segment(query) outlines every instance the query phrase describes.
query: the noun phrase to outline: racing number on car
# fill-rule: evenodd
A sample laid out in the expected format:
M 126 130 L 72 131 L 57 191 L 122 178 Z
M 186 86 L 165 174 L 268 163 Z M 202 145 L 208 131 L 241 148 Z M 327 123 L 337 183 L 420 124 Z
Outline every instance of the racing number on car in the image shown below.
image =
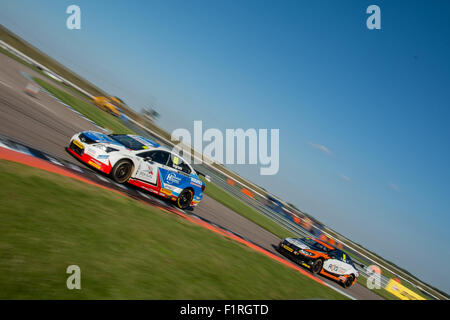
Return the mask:
M 337 272 L 339 268 L 337 265 L 330 264 L 328 267 L 330 271 L 332 271 Z

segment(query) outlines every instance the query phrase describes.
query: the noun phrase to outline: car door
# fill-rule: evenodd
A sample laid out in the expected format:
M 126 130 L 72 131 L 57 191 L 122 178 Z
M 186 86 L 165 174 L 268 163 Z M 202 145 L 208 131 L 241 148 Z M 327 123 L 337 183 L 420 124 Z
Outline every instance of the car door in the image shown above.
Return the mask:
M 139 164 L 135 174 L 136 178 L 152 184 L 157 186 L 158 173 L 160 169 L 170 169 L 167 165 L 169 161 L 170 157 L 170 153 L 166 151 L 160 150 L 156 150 L 152 151 L 148 151 L 137 154 L 139 160 Z
M 164 187 L 172 191 L 174 195 L 179 194 L 183 189 L 189 185 L 191 180 L 189 174 L 193 171 L 178 155 L 174 153 L 170 153 L 169 160 L 166 167 L 160 169 L 160 171 Z
M 336 255 L 330 254 L 330 259 L 326 260 L 323 265 L 323 267 L 326 271 L 334 274 L 341 275 L 347 274 L 350 270 L 351 269 L 351 265 L 341 260 L 346 260 L 344 259 L 346 258 L 342 259 L 341 255 Z
M 181 158 L 176 154 L 171 152 L 169 161 L 167 165 L 173 169 L 173 171 L 174 171 L 182 175 L 189 176 L 192 171 L 192 170 L 188 164 Z

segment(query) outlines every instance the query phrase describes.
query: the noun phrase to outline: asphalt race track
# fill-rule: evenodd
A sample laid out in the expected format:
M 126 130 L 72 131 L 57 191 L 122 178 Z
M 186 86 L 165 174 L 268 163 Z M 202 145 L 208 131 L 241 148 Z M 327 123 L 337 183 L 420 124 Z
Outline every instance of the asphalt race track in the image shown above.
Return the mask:
M 70 139 L 75 133 L 85 130 L 100 131 L 96 126 L 68 108 L 51 96 L 42 91 L 34 98 L 23 91 L 30 81 L 23 76 L 22 71 L 34 76 L 41 76 L 25 66 L 0 53 L 0 134 L 11 139 L 82 167 L 86 171 L 94 171 L 86 166 L 82 166 L 79 162 L 65 151 Z M 206 195 L 192 213 L 217 225 L 230 230 L 244 237 L 250 241 L 281 257 L 274 249 L 279 242 L 279 238 L 250 221 L 244 218 Z M 338 284 L 321 276 L 323 281 L 347 293 L 357 299 L 374 299 L 378 300 L 382 298 L 358 283 L 348 289 L 344 289 Z

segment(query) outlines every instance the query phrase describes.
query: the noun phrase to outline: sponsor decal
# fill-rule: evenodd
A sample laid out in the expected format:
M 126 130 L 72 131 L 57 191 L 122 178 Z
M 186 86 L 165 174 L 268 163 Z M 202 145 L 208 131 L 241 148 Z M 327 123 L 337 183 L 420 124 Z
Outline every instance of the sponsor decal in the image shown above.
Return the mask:
M 426 299 L 409 289 L 392 279 L 390 279 L 390 280 L 384 289 L 393 294 L 402 300 L 426 300 Z
M 165 180 L 168 183 L 179 184 L 181 182 L 181 178 L 177 176 L 177 174 L 172 172 L 168 174 Z
M 96 155 L 96 151 L 92 148 L 87 148 L 85 152 L 86 152 L 86 154 L 92 157 L 95 157 Z
M 203 183 L 202 182 L 202 181 L 193 177 L 191 177 L 191 184 L 200 188 L 201 188 Z
M 177 187 L 166 184 L 164 187 L 166 189 L 171 190 L 173 194 L 177 192 L 176 191 L 182 192 L 181 191 L 182 189 L 181 188 L 177 188 Z
M 161 188 L 161 190 L 160 191 L 165 194 L 167 195 L 171 195 L 172 193 L 172 191 L 170 190 L 166 190 L 168 189 Z
M 101 165 L 97 163 L 96 164 L 93 160 L 89 160 L 89 161 L 88 163 L 98 169 L 102 168 L 101 167 Z
M 150 178 L 153 177 L 153 167 L 149 164 L 147 163 L 143 166 L 145 166 L 146 164 L 147 168 L 141 169 L 138 174 L 139 176 L 144 177 Z
M 191 182 L 196 183 L 202 185 L 202 181 L 193 177 L 191 177 Z
M 75 145 L 82 149 L 84 149 L 84 145 L 82 144 L 78 141 L 74 139 L 73 142 Z

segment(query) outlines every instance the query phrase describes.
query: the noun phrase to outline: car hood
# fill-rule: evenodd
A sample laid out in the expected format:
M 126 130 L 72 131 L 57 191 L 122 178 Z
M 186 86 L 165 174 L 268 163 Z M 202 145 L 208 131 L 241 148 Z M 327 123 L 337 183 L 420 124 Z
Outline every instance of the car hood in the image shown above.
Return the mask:
M 125 148 L 125 146 L 117 141 L 111 138 L 105 134 L 97 132 L 89 131 L 86 131 L 82 132 L 86 137 L 96 142 L 97 143 L 102 143 L 111 144 Z

